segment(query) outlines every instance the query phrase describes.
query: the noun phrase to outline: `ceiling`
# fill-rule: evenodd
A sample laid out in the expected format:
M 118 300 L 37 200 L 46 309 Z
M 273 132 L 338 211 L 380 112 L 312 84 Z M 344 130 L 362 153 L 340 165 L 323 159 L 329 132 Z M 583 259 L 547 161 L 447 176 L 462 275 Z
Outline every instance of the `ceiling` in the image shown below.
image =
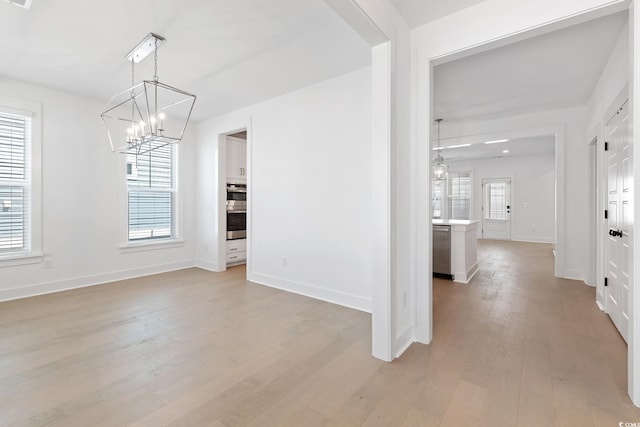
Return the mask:
M 436 66 L 434 74 L 434 116 L 450 121 L 484 120 L 578 106 L 586 105 L 604 68 L 611 52 L 627 20 L 627 11 L 598 19 Z
M 391 0 L 395 7 L 400 13 L 410 27 L 414 28 L 469 7 L 484 1 L 485 0 Z
M 370 47 L 321 0 L 111 0 L 107 1 L 35 0 L 29 11 L 0 1 L 0 76 L 33 83 L 105 101 L 118 92 L 130 86 L 130 63 L 123 57 L 151 31 L 164 36 L 167 40 L 159 49 L 159 77 L 162 82 L 196 94 L 198 98 L 193 113 L 194 120 L 200 120 L 262 101 L 356 69 L 370 64 Z M 153 60 L 151 55 L 136 66 L 136 81 L 152 78 Z
M 480 159 L 506 157 L 538 155 L 539 154 L 555 154 L 555 137 L 551 134 L 531 137 L 513 138 L 505 142 L 490 144 L 484 144 L 485 140 L 467 141 L 472 144 L 467 147 L 453 148 L 449 149 L 445 148 L 440 152 L 447 163 L 458 161 L 476 160 Z M 443 141 L 442 147 L 446 146 L 446 141 Z M 456 145 L 460 142 L 468 142 L 466 141 L 457 141 Z
M 444 119 L 443 126 L 449 123 L 477 122 L 545 111 L 586 105 L 628 18 L 626 11 L 598 19 L 436 66 L 434 72 L 434 117 Z M 545 135 L 517 138 L 510 132 L 510 142 L 486 145 L 482 135 L 465 136 L 458 135 L 442 142 L 442 146 L 471 143 L 471 146 L 442 150 L 446 162 L 463 161 L 477 159 L 555 153 L 555 141 L 553 136 Z M 500 139 L 506 136 L 493 131 L 489 139 Z M 510 153 L 502 153 L 507 148 Z M 431 146 L 436 146 L 435 139 Z

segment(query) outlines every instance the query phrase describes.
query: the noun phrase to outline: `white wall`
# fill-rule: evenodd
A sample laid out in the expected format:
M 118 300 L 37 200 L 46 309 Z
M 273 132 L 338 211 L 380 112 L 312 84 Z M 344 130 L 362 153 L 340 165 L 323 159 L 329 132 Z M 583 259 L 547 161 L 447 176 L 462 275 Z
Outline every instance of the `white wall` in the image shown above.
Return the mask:
M 381 38 L 370 37 L 367 31 L 360 31 L 361 35 L 375 46 L 373 50 L 373 74 L 381 78 L 375 82 L 373 89 L 373 107 L 376 120 L 381 119 L 387 112 L 385 126 L 374 124 L 375 134 L 373 183 L 384 183 L 385 188 L 380 188 L 374 198 L 376 209 L 374 251 L 375 274 L 373 288 L 375 309 L 373 315 L 373 356 L 389 361 L 398 356 L 414 341 L 415 316 L 422 316 L 409 301 L 415 298 L 414 294 L 416 234 L 411 228 L 415 220 L 416 204 L 427 203 L 424 199 L 412 197 L 415 151 L 411 143 L 411 31 L 390 0 L 355 0 L 342 2 L 351 4 L 356 14 L 367 16 L 366 23 Z M 346 17 L 356 30 L 361 28 Z M 332 5 L 341 0 L 325 0 Z
M 552 153 L 523 156 L 506 156 L 498 158 L 482 159 L 470 161 L 449 161 L 450 171 L 472 171 L 472 219 L 482 220 L 482 209 L 483 197 L 482 180 L 488 178 L 511 178 L 511 239 L 519 241 L 553 243 L 555 239 L 555 157 Z M 478 229 L 478 238 L 483 234 L 481 225 Z
M 259 104 L 199 123 L 197 127 L 198 218 L 199 242 L 197 250 L 197 264 L 213 269 L 219 269 L 217 247 L 219 237 L 216 233 L 216 220 L 221 204 L 216 166 L 221 152 L 218 135 L 248 127 L 248 157 L 249 241 L 247 275 L 250 280 L 367 311 L 371 310 L 372 255 L 371 246 L 372 233 L 371 142 L 371 68 L 367 67 Z M 283 257 L 287 257 L 287 265 L 283 266 Z
M 118 247 L 126 241 L 126 200 L 125 170 L 122 166 L 122 157 L 111 152 L 104 128 L 98 117 L 105 103 L 82 97 L 12 80 L 0 79 L 0 95 L 42 103 L 42 211 L 43 251 L 45 259 L 52 263 L 52 268 L 44 269 L 44 263 L 0 268 L 0 300 L 17 298 L 190 266 L 194 264 L 193 221 L 185 220 L 183 229 L 184 245 L 165 249 L 127 253 L 122 253 Z M 180 179 L 182 195 L 182 219 L 193 210 L 193 171 L 188 165 L 192 163 L 195 141 L 187 134 L 180 157 Z
M 621 31 L 619 38 L 595 87 L 587 105 L 587 130 L 586 134 L 587 138 L 591 137 L 599 136 L 604 125 L 605 117 L 612 104 L 620 94 L 628 83 L 629 67 L 629 25 L 627 24 Z

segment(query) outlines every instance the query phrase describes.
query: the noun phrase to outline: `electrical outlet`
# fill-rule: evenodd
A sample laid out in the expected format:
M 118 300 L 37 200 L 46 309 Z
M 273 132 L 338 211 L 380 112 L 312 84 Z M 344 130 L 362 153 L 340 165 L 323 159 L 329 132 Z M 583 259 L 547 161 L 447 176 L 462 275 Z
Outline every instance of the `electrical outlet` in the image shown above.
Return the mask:
M 404 291 L 402 295 L 403 303 L 403 307 L 407 308 L 407 293 L 405 292 Z
M 53 268 L 53 263 L 52 259 L 48 258 L 45 258 L 44 261 L 43 266 L 45 269 L 49 269 Z
M 287 267 L 288 261 L 287 256 L 283 256 L 282 259 L 282 263 L 283 267 Z

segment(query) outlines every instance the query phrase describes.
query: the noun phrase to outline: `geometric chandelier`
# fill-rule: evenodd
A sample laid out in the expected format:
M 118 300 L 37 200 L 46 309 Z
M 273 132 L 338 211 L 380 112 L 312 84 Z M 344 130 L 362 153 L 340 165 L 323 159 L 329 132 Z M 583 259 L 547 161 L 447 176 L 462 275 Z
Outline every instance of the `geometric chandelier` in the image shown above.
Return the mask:
M 172 143 L 181 142 L 197 96 L 160 82 L 157 74 L 158 62 L 157 49 L 165 39 L 161 36 L 151 33 L 125 56 L 131 63 L 131 87 L 113 96 L 104 108 L 100 116 L 106 128 L 109 141 L 113 152 L 139 155 Z M 152 80 L 145 80 L 135 85 L 135 65 L 152 52 L 154 53 L 154 75 Z
M 444 164 L 444 159 L 441 155 L 440 142 L 440 123 L 442 120 L 442 118 L 434 120 L 437 122 L 438 134 L 438 139 L 437 156 L 433 163 L 432 179 L 436 181 L 446 181 L 448 177 L 448 165 Z

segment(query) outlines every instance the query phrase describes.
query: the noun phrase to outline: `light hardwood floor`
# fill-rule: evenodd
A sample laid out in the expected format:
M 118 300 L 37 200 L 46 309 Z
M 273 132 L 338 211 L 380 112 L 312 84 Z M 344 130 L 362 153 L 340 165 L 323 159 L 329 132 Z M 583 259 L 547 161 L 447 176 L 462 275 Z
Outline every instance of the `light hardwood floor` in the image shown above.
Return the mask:
M 626 396 L 626 346 L 607 317 L 595 307 L 594 289 L 578 282 L 554 278 L 550 245 L 503 242 L 480 242 L 480 272 L 468 286 L 434 279 L 434 341 L 428 346 L 413 344 L 402 357 L 390 365 L 370 357 L 371 318 L 367 314 L 246 282 L 244 267 L 236 267 L 221 275 L 192 269 L 0 304 L 0 425 L 95 426 L 241 426 L 432 426 L 515 426 L 617 426 L 619 422 L 640 422 L 640 412 Z

